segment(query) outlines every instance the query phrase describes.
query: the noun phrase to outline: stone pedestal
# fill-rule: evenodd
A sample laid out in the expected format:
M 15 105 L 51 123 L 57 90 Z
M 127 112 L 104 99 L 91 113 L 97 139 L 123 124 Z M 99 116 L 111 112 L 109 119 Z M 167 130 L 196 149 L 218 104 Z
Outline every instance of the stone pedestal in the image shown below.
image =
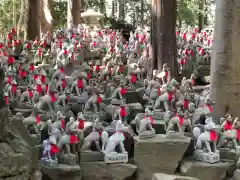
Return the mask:
M 233 180 L 240 180 L 240 170 L 238 169 L 234 172 L 233 176 Z
M 173 175 L 161 173 L 157 173 L 153 175 L 152 180 L 199 180 L 196 178 L 186 176 L 174 175 Z
M 77 164 L 77 156 L 73 154 L 67 155 L 69 154 L 60 154 L 58 158 L 59 159 L 59 163 L 62 164 L 73 165 Z
M 179 138 L 173 139 L 167 139 L 165 135 L 161 134 L 157 134 L 155 137 L 147 139 L 139 139 L 139 137 L 136 137 L 135 140 L 134 161 L 138 167 L 138 171 L 137 176 L 139 180 L 149 180 L 151 179 L 153 174 L 157 172 L 170 173 L 174 173 L 176 170 L 178 166 L 179 162 L 182 158 L 190 143 L 190 138 L 186 137 L 186 138 L 177 139 Z
M 81 155 L 81 159 L 80 157 L 81 162 L 90 162 L 103 161 L 104 159 L 104 154 L 102 152 L 96 151 L 84 151 L 80 153 Z
M 220 159 L 224 161 L 230 161 L 228 160 L 233 161 L 237 161 L 239 156 L 236 152 L 236 151 L 235 149 L 221 148 L 219 149 L 220 155 Z
M 137 169 L 137 166 L 132 164 L 124 164 L 120 163 L 116 164 L 106 164 L 103 162 L 81 162 L 80 164 L 82 172 L 83 173 L 81 173 L 84 180 L 124 180 L 133 176 Z
M 225 162 L 220 162 L 212 164 L 204 162 L 193 160 L 185 160 L 181 163 L 180 167 L 180 171 L 182 175 L 191 176 L 199 179 L 200 180 L 205 180 L 209 179 L 214 180 L 222 180 L 226 178 L 227 171 L 228 171 L 231 169 L 234 164 L 233 163 Z
M 73 166 L 61 164 L 57 165 L 59 166 L 52 167 L 45 165 L 41 165 L 41 169 L 43 173 L 43 177 L 42 179 L 59 180 L 80 180 L 81 178 L 81 173 L 80 166 L 78 165 Z
M 94 113 L 89 111 L 87 111 L 83 113 L 84 116 L 87 121 L 94 122 L 98 116 L 100 119 L 100 121 L 104 121 L 107 117 L 105 113 L 103 112 Z

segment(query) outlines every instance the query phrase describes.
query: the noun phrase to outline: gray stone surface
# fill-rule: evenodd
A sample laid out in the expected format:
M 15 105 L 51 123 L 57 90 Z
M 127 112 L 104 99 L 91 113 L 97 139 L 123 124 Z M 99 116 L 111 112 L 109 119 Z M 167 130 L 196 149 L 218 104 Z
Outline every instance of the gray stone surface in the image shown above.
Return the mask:
M 132 164 L 125 164 L 121 163 L 115 164 L 106 164 L 103 162 L 82 162 L 80 164 L 82 172 L 83 173 L 81 173 L 84 180 L 124 180 L 133 176 L 137 169 L 137 166 Z
M 157 173 L 153 175 L 152 180 L 199 180 L 196 178 L 186 176 L 174 175 L 173 175 L 161 173 Z
M 24 126 L 23 128 L 19 128 L 18 124 L 13 121 L 7 116 L 8 110 L 4 108 L 0 110 L 0 180 L 4 179 L 5 180 L 27 180 L 31 176 L 32 170 L 38 167 L 38 163 L 35 149 L 33 148 L 33 144 L 32 140 Z M 23 125 L 22 123 L 19 124 Z
M 148 139 L 139 139 L 137 136 L 135 139 L 134 162 L 138 167 L 138 171 L 137 176 L 139 180 L 147 180 L 151 179 L 153 174 L 157 172 L 167 173 L 171 174 L 175 172 L 178 166 L 178 165 L 187 149 L 190 143 L 190 138 L 186 137 L 187 138 L 175 139 L 167 139 L 165 135 L 161 134 L 157 134 L 156 137 Z
M 84 151 L 80 153 L 81 155 L 81 162 L 91 162 L 102 161 L 104 160 L 104 156 L 102 152 L 96 151 Z
M 194 160 L 185 160 L 181 163 L 180 167 L 180 171 L 182 175 L 184 175 L 198 178 L 200 180 L 205 180 L 209 179 L 214 180 L 222 180 L 226 179 L 227 172 L 234 166 L 234 163 L 226 162 L 220 162 L 213 164 L 208 163 Z
M 230 160 L 233 161 L 237 161 L 239 156 L 237 154 L 235 149 L 230 149 L 232 150 L 226 149 L 221 149 L 219 150 L 220 152 L 220 159 L 226 161 Z
M 237 169 L 234 173 L 233 178 L 233 180 L 240 180 L 240 170 Z
M 41 165 L 41 167 L 43 174 L 43 180 L 46 178 L 46 179 L 55 180 L 80 180 L 81 178 L 81 170 L 79 165 L 71 165 L 73 166 L 63 164 L 59 164 L 59 165 L 55 167 L 51 167 L 46 165 Z

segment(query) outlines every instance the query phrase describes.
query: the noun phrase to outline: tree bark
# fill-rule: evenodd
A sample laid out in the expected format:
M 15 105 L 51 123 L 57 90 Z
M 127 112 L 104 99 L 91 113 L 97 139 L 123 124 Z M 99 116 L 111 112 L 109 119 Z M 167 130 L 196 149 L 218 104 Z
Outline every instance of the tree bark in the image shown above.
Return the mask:
M 112 4 L 111 15 L 113 19 L 115 17 L 115 13 L 116 5 L 115 0 L 112 0 Z
M 79 23 L 80 25 L 81 18 L 80 20 L 81 16 L 81 0 L 68 0 L 68 7 L 67 20 L 67 24 L 68 28 L 71 28 L 73 24 L 76 28 L 77 27 Z
M 24 17 L 25 11 L 24 13 L 25 9 L 26 6 L 25 5 L 25 0 L 21 1 L 21 6 L 20 13 L 21 11 L 19 19 L 17 26 L 17 36 L 20 37 L 20 34 L 22 30 L 22 26 L 24 25 Z
M 203 28 L 204 24 L 204 16 L 202 12 L 201 11 L 198 15 L 198 28 L 200 32 Z M 202 11 L 204 10 L 204 1 L 206 0 L 199 0 L 199 10 Z
M 240 35 L 239 22 L 238 18 L 240 14 L 240 0 L 233 0 L 229 1 L 223 0 L 216 1 L 216 5 L 214 37 L 214 42 L 212 55 L 211 68 L 210 96 L 216 103 L 213 109 L 213 115 L 216 121 L 219 122 L 219 119 L 226 111 L 234 116 L 240 117 L 240 113 L 239 109 L 240 103 L 240 68 L 239 70 L 240 64 L 239 58 L 240 54 L 239 48 L 240 44 Z
M 99 7 L 100 13 L 101 13 L 106 16 L 106 9 L 105 4 L 105 0 L 100 0 L 100 4 Z M 101 27 L 103 28 L 104 26 L 104 19 L 101 19 L 100 22 Z
M 15 27 L 16 29 L 17 23 L 16 10 L 16 0 L 13 0 L 12 3 L 13 19 L 13 27 Z
M 125 19 L 125 0 L 118 0 L 118 8 L 117 6 L 118 10 L 117 9 L 118 12 L 118 20 L 124 21 Z
M 176 7 L 176 0 L 154 0 L 153 2 L 154 4 L 152 10 L 153 21 L 152 22 L 152 33 L 153 63 L 153 68 L 156 69 L 162 69 L 163 63 L 167 63 L 170 69 L 171 73 L 172 76 L 177 78 L 178 77 L 178 73 L 176 57 L 176 12 L 177 14 Z
M 140 3 L 141 7 L 141 11 L 140 9 L 141 13 L 141 18 L 140 16 L 141 21 L 141 25 L 143 28 L 144 24 L 144 0 L 141 0 Z
M 52 16 L 52 0 L 41 0 L 41 33 L 45 33 L 44 34 L 48 32 L 52 32 L 53 17 Z
M 27 31 L 27 37 L 29 40 L 33 40 L 37 37 L 40 38 L 40 1 L 38 0 L 29 0 L 28 3 L 28 14 Z

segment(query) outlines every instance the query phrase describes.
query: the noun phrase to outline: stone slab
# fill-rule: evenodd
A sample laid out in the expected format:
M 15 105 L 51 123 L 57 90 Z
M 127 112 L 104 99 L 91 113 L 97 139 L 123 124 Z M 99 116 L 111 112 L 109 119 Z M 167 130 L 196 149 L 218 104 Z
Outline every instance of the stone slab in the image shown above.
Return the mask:
M 151 179 L 153 174 L 157 172 L 167 173 L 171 174 L 175 172 L 178 166 L 179 162 L 180 162 L 190 143 L 191 138 L 187 137 L 179 139 L 167 139 L 165 135 L 163 134 L 157 134 L 155 137 L 147 139 L 139 139 L 139 137 L 135 137 L 134 161 L 134 162 L 138 167 L 139 169 L 137 175 L 137 176 L 139 180 L 149 180 Z
M 137 169 L 137 166 L 132 164 L 126 164 L 122 163 L 114 164 L 106 164 L 103 162 L 81 162 L 80 164 L 82 172 L 82 176 L 84 180 L 124 180 L 133 176 Z
M 233 179 L 234 180 L 240 180 L 240 170 L 238 168 L 235 172 L 234 170 Z
M 161 173 L 157 173 L 152 176 L 152 180 L 199 180 L 199 179 L 191 177 L 186 176 L 174 175 L 167 174 Z
M 229 161 L 229 160 L 232 161 L 237 161 L 239 157 L 239 155 L 237 154 L 235 149 L 231 149 L 231 150 L 227 148 L 228 149 L 221 148 L 219 149 L 220 155 L 220 160 Z
M 84 151 L 82 152 L 81 153 L 80 161 L 83 162 L 90 162 L 103 161 L 104 159 L 104 154 L 102 152 L 96 151 Z
M 226 177 L 227 173 L 234 165 L 234 163 L 228 162 L 220 162 L 212 164 L 204 162 L 198 161 L 191 159 L 186 159 L 181 163 L 180 168 L 181 175 L 194 177 L 199 179 L 200 180 L 205 180 L 209 179 L 214 180 L 224 180 Z
M 73 165 L 77 164 L 77 156 L 73 154 L 67 155 L 69 154 L 60 154 L 58 158 L 59 159 L 59 163 L 62 164 Z
M 53 167 L 45 165 L 41 165 L 41 169 L 43 173 L 43 179 L 47 178 L 51 180 L 80 180 L 81 178 L 81 170 L 79 165 L 71 165 L 73 166 L 63 164 L 59 164 L 58 166 Z
M 106 117 L 106 113 L 102 112 L 95 113 L 87 111 L 83 113 L 84 116 L 87 121 L 94 122 L 98 116 L 100 119 L 100 121 L 106 121 L 104 120 L 108 117 Z

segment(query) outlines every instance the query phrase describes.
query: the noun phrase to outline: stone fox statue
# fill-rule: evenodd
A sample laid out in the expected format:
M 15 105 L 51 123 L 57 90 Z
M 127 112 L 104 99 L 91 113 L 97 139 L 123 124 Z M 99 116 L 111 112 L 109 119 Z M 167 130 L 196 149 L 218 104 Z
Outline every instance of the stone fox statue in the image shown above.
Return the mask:
M 233 143 L 233 145 L 236 151 L 239 152 L 238 143 L 239 145 L 240 137 L 240 121 L 238 117 L 236 117 L 233 121 L 233 117 L 232 119 L 231 115 L 228 115 L 226 119 L 223 123 L 223 131 L 220 138 L 218 146 L 221 147 L 227 142 L 230 141 L 234 142 Z
M 113 153 L 111 152 L 116 152 L 116 147 L 119 145 L 121 153 L 126 153 L 125 148 L 123 143 L 125 139 L 124 132 L 125 129 L 123 124 L 121 120 L 118 120 L 116 126 L 116 133 L 114 133 L 109 139 L 108 137 L 108 133 L 105 131 L 103 131 L 102 136 L 102 151 L 106 154 Z
M 196 149 L 200 150 L 204 150 L 206 152 L 210 154 L 213 153 L 215 153 L 217 150 L 216 144 L 218 137 L 216 133 L 216 126 L 214 122 L 212 121 L 211 117 L 209 117 L 206 119 L 205 132 L 201 133 L 199 127 L 195 127 L 193 130 L 194 137 L 197 139 L 196 144 Z M 210 144 L 214 145 L 213 146 L 213 149 L 212 149 Z

